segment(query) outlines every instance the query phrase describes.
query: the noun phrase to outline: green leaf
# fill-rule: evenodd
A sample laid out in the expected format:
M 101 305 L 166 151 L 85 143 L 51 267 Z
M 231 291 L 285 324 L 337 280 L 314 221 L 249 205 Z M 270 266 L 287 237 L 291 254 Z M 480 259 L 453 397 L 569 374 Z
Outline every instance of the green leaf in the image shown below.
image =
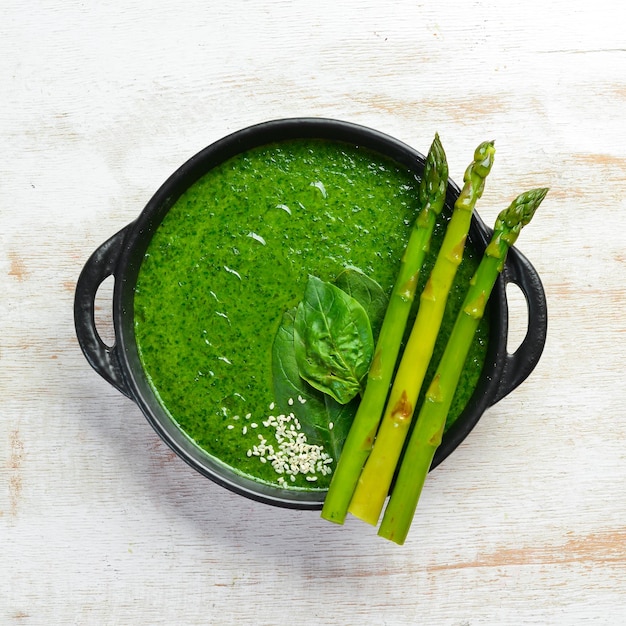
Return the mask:
M 360 270 L 354 267 L 347 267 L 336 278 L 334 284 L 348 294 L 357 300 L 364 308 L 368 316 L 372 330 L 373 336 L 377 337 L 381 327 L 388 304 L 388 298 L 382 287 L 374 280 L 369 277 Z
M 325 434 L 328 441 L 326 445 L 326 449 L 332 451 L 332 455 L 335 462 L 338 461 L 340 454 L 357 411 L 360 402 L 360 398 L 355 398 L 346 404 L 341 404 L 325 393 L 323 396 L 327 415 L 327 420 L 328 428 Z
M 294 338 L 295 354 L 300 376 L 317 389 L 330 395 L 341 404 L 345 404 L 362 391 L 362 384 L 367 374 L 374 350 L 374 342 L 371 327 L 366 311 L 358 301 L 333 284 L 325 282 L 311 275 L 306 286 L 303 300 L 298 306 L 294 322 Z
M 295 355 L 294 336 L 294 323 L 296 312 L 295 308 L 284 314 L 273 343 L 272 352 L 272 373 L 274 396 L 278 409 L 282 412 L 293 412 L 300 422 L 301 429 L 307 436 L 307 441 L 312 444 L 323 445 L 325 450 L 337 461 L 358 406 L 358 398 L 342 406 L 329 396 L 310 386 L 300 375 Z

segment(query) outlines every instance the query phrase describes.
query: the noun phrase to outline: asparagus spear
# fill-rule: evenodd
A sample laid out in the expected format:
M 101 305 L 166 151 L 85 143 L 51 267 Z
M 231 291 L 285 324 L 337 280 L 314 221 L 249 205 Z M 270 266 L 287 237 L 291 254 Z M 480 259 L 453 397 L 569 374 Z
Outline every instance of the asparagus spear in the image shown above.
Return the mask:
M 399 544 L 404 543 L 428 472 L 435 452 L 441 441 L 447 415 L 478 324 L 484 313 L 486 305 L 498 275 L 502 271 L 508 250 L 515 242 L 523 226 L 529 222 L 549 189 L 541 188 L 526 192 L 517 197 L 507 209 L 501 212 L 496 221 L 492 238 L 474 275 L 432 382 L 429 387 L 402 461 L 399 473 L 382 521 L 378 534 Z
M 345 442 L 322 511 L 322 518 L 338 523 L 344 522 L 348 506 L 361 470 L 371 448 L 384 406 L 413 299 L 420 271 L 427 253 L 435 224 L 444 204 L 448 180 L 448 169 L 446 157 L 438 135 L 436 134 L 426 160 L 424 173 L 418 189 L 418 197 L 421 208 L 412 229 L 380 331 L 372 364 L 369 371 L 364 394 Z
M 485 180 L 492 166 L 495 149 L 492 142 L 482 142 L 475 151 L 474 160 L 468 167 L 464 176 L 464 186 L 457 201 L 433 269 L 420 298 L 419 310 L 391 389 L 386 409 L 371 453 L 363 469 L 348 510 L 355 516 L 373 525 L 377 523 L 391 484 L 413 416 L 415 406 L 432 354 L 443 316 L 449 292 L 457 269 L 461 261 L 475 203 L 482 195 Z

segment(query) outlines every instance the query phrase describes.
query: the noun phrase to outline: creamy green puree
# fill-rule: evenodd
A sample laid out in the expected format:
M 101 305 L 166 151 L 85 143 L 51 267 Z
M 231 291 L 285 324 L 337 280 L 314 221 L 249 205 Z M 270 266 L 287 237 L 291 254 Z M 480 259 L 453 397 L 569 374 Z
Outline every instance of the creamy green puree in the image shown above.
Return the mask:
M 277 485 L 279 477 L 270 464 L 247 452 L 263 438 L 275 445 L 273 428 L 265 426 L 273 402 L 272 389 L 271 346 L 283 312 L 300 302 L 309 273 L 330 282 L 347 266 L 356 266 L 390 292 L 417 208 L 416 175 L 373 152 L 337 142 L 317 140 L 293 140 L 253 149 L 231 159 L 206 174 L 178 199 L 154 234 L 141 266 L 135 290 L 134 309 L 136 341 L 147 377 L 168 414 L 197 445 L 244 475 Z M 480 374 L 487 343 L 488 320 L 483 321 L 477 336 L 447 425 L 451 424 L 463 409 Z M 450 328 L 478 259 L 469 245 L 450 296 L 442 333 Z M 314 485 L 299 474 L 290 488 L 326 489 L 331 475 L 320 475 Z M 427 268 L 421 273 L 423 284 L 442 238 L 445 216 L 437 228 Z M 443 350 L 443 341 L 438 341 L 433 366 Z

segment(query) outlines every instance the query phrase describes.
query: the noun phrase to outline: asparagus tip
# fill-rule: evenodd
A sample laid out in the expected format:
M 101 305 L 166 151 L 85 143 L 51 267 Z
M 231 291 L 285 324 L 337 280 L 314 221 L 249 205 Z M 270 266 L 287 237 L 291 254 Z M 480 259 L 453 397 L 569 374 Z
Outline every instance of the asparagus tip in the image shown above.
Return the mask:
M 472 170 L 482 179 L 486 178 L 492 168 L 495 151 L 494 140 L 482 142 L 476 149 L 474 155 L 474 162 L 468 167 L 468 171 Z
M 549 188 L 537 188 L 525 192 L 517 196 L 510 206 L 502 212 L 499 218 L 507 227 L 512 228 L 516 226 L 521 228 L 529 223 L 534 215 L 537 209 L 547 195 Z

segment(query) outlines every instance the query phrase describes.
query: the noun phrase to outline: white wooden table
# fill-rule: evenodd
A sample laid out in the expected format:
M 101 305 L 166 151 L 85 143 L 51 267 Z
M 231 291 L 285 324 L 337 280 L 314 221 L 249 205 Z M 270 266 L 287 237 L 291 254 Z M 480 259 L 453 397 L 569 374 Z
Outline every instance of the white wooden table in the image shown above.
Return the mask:
M 439 624 L 454 626 L 541 624 L 623 624 L 626 619 L 626 206 L 626 7 L 618 0 L 527 2 L 300 1 L 65 2 L 5 0 L 0 6 L 0 416 L 0 624 Z M 351 518 L 343 528 L 323 522 L 315 512 L 297 512 L 261 505 L 229 493 L 191 470 L 162 444 L 137 408 L 92 371 L 76 345 L 72 311 L 75 282 L 88 255 L 109 236 L 134 219 L 165 178 L 193 153 L 229 132 L 262 120 L 303 115 L 339 118 L 375 127 L 426 152 L 435 130 L 441 135 L 457 183 L 477 143 L 495 138 L 498 159 L 478 210 L 488 223 L 520 190 L 548 184 L 552 191 L 518 244 L 541 274 L 549 300 L 549 335 L 542 361 L 525 384 L 487 412 L 469 439 L 429 478 L 411 534 L 403 548 L 379 539 L 369 527 Z M 111 337 L 109 283 L 97 306 L 102 334 Z M 513 339 L 520 337 L 525 321 L 521 297 L 512 289 Z

